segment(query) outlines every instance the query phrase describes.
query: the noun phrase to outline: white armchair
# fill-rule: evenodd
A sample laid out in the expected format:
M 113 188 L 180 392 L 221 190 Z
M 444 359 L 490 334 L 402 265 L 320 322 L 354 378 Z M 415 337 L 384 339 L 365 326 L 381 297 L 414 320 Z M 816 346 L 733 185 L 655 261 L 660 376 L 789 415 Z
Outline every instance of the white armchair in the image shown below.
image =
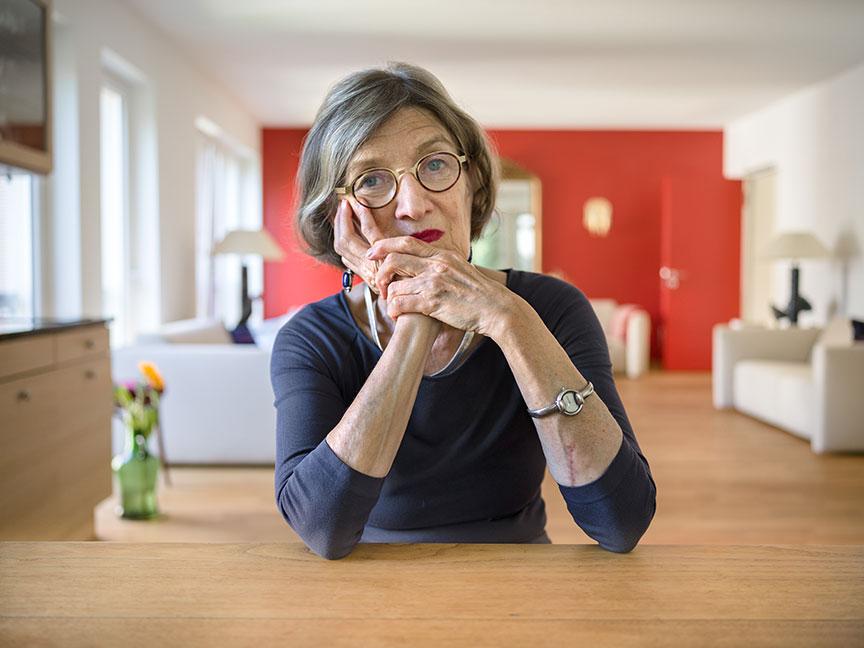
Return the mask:
M 713 400 L 716 408 L 733 408 L 809 440 L 815 453 L 864 450 L 864 344 L 853 344 L 849 320 L 835 320 L 826 328 L 772 330 L 764 328 L 731 329 L 728 325 L 716 325 L 713 330 Z
M 625 372 L 628 378 L 637 378 L 648 370 L 650 358 L 650 334 L 651 328 L 650 317 L 647 311 L 633 305 L 620 305 L 613 299 L 589 299 L 606 336 L 613 372 Z

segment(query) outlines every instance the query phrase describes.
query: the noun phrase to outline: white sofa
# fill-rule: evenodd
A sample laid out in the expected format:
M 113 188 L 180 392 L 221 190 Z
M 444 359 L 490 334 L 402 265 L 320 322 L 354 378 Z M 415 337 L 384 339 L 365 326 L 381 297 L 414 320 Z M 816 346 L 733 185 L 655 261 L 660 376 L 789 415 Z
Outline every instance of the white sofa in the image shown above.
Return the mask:
M 259 344 L 234 344 L 220 322 L 205 320 L 188 320 L 165 325 L 159 333 L 140 337 L 136 345 L 112 350 L 112 372 L 115 382 L 139 379 L 138 362 L 148 360 L 156 364 L 165 379 L 166 390 L 160 405 L 165 453 L 169 464 L 273 464 L 275 460 L 275 419 L 274 398 L 269 374 L 270 352 L 276 334 L 291 314 L 263 322 L 259 327 L 249 326 Z M 114 455 L 122 451 L 125 443 L 122 425 L 115 418 L 112 442 Z M 153 438 L 150 449 L 158 454 L 158 443 Z
M 606 336 L 613 372 L 626 373 L 628 378 L 637 378 L 648 370 L 650 358 L 650 334 L 651 330 L 650 317 L 646 310 L 630 305 L 621 305 L 611 299 L 589 299 Z M 623 336 L 616 335 L 616 321 L 617 317 L 623 317 L 626 323 Z
M 733 408 L 810 441 L 812 450 L 817 453 L 864 450 L 864 344 L 853 342 L 850 321 L 836 318 L 825 328 L 791 328 L 782 330 L 752 327 L 735 330 L 726 325 L 716 325 L 713 330 L 712 366 L 713 400 L 716 408 Z

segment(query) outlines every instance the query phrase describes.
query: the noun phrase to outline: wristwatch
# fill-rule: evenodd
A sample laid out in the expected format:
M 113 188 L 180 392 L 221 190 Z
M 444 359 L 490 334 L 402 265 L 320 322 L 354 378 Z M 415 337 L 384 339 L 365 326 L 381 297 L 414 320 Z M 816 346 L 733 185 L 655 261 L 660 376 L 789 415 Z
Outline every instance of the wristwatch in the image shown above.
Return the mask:
M 559 412 L 569 416 L 573 416 L 579 413 L 583 407 L 586 398 L 590 395 L 594 393 L 594 386 L 589 380 L 586 387 L 581 390 L 577 390 L 566 388 L 562 388 L 553 403 L 544 407 L 537 409 L 528 409 L 528 414 L 532 417 L 542 417 L 555 412 Z

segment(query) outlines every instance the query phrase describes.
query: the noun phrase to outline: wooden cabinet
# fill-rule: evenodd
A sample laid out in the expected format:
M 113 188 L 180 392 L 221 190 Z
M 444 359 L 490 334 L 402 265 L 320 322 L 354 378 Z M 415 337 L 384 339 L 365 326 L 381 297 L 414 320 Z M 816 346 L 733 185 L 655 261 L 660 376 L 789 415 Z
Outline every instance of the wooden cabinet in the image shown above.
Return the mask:
M 113 405 L 108 330 L 103 322 L 56 330 L 49 329 L 11 338 L 0 337 L 0 540 L 89 540 L 94 538 L 93 508 L 112 493 L 111 454 L 111 420 Z

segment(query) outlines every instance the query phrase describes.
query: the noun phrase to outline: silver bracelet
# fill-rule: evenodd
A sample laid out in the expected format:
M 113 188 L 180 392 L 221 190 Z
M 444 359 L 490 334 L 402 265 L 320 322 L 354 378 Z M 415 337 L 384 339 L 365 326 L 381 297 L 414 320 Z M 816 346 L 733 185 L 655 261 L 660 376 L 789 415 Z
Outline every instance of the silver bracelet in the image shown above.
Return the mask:
M 528 409 L 528 414 L 532 417 L 539 418 L 557 412 L 570 416 L 574 416 L 582 410 L 585 401 L 587 397 L 594 393 L 594 386 L 589 380 L 586 386 L 581 391 L 563 387 L 552 404 L 536 409 Z

